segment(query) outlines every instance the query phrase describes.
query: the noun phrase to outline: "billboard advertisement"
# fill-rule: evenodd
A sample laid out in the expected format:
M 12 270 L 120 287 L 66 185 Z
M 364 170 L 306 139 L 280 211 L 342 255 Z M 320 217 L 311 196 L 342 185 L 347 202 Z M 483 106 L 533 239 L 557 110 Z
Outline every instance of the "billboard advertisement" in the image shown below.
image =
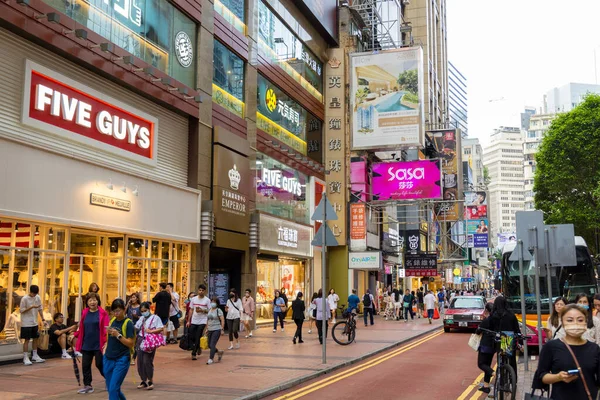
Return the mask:
M 372 192 L 378 199 L 383 201 L 392 200 L 438 199 L 442 198 L 442 191 L 441 182 L 442 178 L 440 160 L 434 159 L 432 160 L 423 160 L 402 162 L 376 163 L 372 167 L 373 174 L 372 185 Z
M 485 191 L 464 191 L 465 201 L 465 206 L 464 217 L 466 220 L 477 219 L 484 219 L 488 217 L 488 213 L 487 194 Z
M 498 247 L 502 248 L 506 243 L 512 242 L 516 242 L 516 233 L 498 233 Z
M 415 146 L 424 147 L 424 100 L 423 53 L 420 47 L 406 48 L 374 53 L 355 53 L 350 56 L 351 66 L 350 98 L 352 117 L 352 150 L 381 149 Z
M 443 201 L 436 205 L 436 211 L 438 220 L 452 221 L 459 220 L 463 210 L 463 206 L 458 202 L 461 198 L 461 190 L 462 182 L 459 178 L 461 175 L 462 163 L 459 163 L 461 157 L 460 134 L 457 130 L 441 130 L 428 132 L 437 154 L 435 157 L 441 159 L 441 166 L 443 175 L 442 184 Z
M 479 220 L 472 220 L 466 221 L 467 233 L 468 234 L 487 234 L 489 230 L 489 223 L 487 219 L 481 219 Z

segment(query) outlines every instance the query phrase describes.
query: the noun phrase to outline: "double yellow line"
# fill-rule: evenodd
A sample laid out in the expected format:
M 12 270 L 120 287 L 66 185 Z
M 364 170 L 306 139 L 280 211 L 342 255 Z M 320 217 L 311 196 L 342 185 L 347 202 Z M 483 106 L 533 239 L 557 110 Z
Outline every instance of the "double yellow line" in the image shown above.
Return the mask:
M 442 334 L 444 332 L 440 330 L 425 337 L 391 352 L 378 357 L 349 369 L 336 374 L 332 376 L 328 376 L 314 383 L 302 388 L 279 397 L 273 400 L 293 400 L 307 395 L 339 381 L 352 376 L 382 363 L 396 356 L 412 349 Z
M 464 391 L 457 399 L 458 400 L 465 400 L 472 390 L 481 383 L 484 377 L 484 373 L 481 373 L 474 381 L 472 384 L 467 387 Z M 478 400 L 484 393 L 480 391 L 477 389 L 473 395 L 471 396 L 469 400 Z M 496 371 L 497 363 L 493 368 L 495 372 Z

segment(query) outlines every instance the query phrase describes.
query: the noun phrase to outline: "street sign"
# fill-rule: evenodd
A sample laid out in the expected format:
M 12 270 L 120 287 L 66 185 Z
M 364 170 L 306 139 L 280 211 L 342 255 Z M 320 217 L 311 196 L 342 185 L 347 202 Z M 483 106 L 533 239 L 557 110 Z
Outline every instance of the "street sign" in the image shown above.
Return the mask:
M 548 233 L 548 244 L 550 264 L 552 266 L 577 266 L 575 242 L 574 224 L 562 224 L 560 225 L 552 225 L 546 226 Z
M 337 214 L 333 206 L 326 196 L 323 196 L 317 207 L 312 215 L 311 220 L 316 221 L 320 221 L 327 220 L 325 221 L 337 220 L 338 218 Z
M 516 211 L 516 235 L 519 240 L 522 240 L 523 246 L 523 261 L 529 261 L 533 259 L 532 255 L 529 250 L 536 245 L 536 240 L 535 231 L 530 228 L 537 228 L 537 245 L 539 250 L 538 259 L 542 265 L 544 261 L 543 257 L 545 246 L 543 214 L 542 211 L 535 210 L 537 211 Z M 509 259 L 511 261 L 519 261 L 519 253 L 516 249 L 512 253 Z
M 323 230 L 325 229 L 326 234 L 325 235 L 325 246 L 338 246 L 338 243 L 332 231 L 327 224 L 321 224 L 321 225 L 311 243 L 314 246 L 322 246 L 323 242 Z

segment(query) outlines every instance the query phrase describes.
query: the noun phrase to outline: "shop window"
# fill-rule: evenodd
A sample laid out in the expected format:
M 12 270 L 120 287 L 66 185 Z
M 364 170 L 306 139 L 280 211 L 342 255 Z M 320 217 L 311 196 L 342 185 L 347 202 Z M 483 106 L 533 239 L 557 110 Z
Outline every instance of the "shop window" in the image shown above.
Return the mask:
M 159 0 L 144 0 L 123 2 L 118 0 L 42 0 L 46 3 L 78 23 L 181 82 L 190 87 L 195 88 L 196 42 L 196 23 L 189 18 L 167 1 Z
M 228 22 L 232 25 L 239 31 L 246 36 L 246 25 L 244 24 L 245 18 L 245 0 L 214 0 L 214 10 L 224 18 Z
M 310 192 L 308 184 L 308 176 L 297 171 L 288 166 L 258 152 L 254 171 L 257 191 L 256 196 L 256 209 L 283 218 L 306 224 L 310 224 L 309 206 Z
M 315 97 L 321 102 L 323 98 L 323 65 L 319 60 L 285 24 L 261 1 L 259 4 L 259 36 L 258 40 L 260 51 L 275 62 Z
M 288 304 L 295 299 L 298 292 L 303 292 L 306 299 L 309 295 L 305 293 L 306 278 L 305 273 L 306 265 L 306 261 L 291 259 L 281 258 L 278 260 L 257 260 L 257 291 L 256 295 L 257 311 L 257 320 L 268 320 L 273 318 L 273 308 L 274 294 L 275 290 L 283 290 L 288 300 Z
M 244 118 L 244 61 L 236 55 L 220 42 L 215 40 L 214 44 L 213 59 L 213 101 L 241 118 Z
M 315 117 L 299 104 L 293 100 L 280 89 L 260 74 L 258 78 L 257 119 L 257 128 L 262 130 L 284 143 L 294 150 L 304 155 L 308 155 L 307 142 L 307 135 L 316 140 L 320 140 L 321 136 L 322 122 Z

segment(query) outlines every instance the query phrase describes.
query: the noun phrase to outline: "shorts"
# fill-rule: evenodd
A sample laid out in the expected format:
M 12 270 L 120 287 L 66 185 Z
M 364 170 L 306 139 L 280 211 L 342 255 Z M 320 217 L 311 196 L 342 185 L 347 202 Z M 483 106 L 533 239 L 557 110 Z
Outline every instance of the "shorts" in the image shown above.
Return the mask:
M 250 315 L 243 313 L 241 316 L 240 320 L 243 321 L 252 321 L 253 319 Z
M 34 339 L 38 339 L 39 337 L 38 326 L 35 326 L 31 327 L 21 327 L 20 334 L 20 338 L 23 339 L 27 340 Z
M 418 309 L 419 310 L 424 310 L 424 303 L 417 303 Z
M 398 302 L 395 302 L 394 304 L 394 308 L 398 308 L 396 309 L 402 308 L 402 303 Z
M 178 317 L 177 319 L 177 315 L 173 315 L 175 316 L 170 316 L 169 319 L 173 324 L 174 328 L 177 329 L 180 327 L 180 322 Z
M 168 323 L 169 319 L 168 317 L 166 318 L 158 317 L 160 318 L 163 325 L 164 326 L 166 326 Z

